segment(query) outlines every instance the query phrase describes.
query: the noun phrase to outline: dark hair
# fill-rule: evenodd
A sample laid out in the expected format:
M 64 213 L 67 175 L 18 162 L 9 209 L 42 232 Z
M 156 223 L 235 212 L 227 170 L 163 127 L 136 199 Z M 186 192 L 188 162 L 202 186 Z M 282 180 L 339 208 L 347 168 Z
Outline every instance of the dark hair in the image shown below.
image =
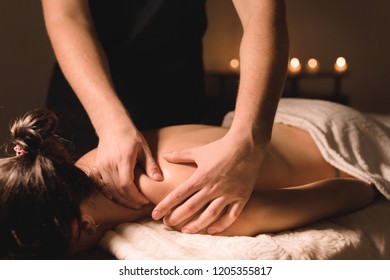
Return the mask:
M 38 109 L 27 113 L 13 122 L 10 127 L 13 145 L 17 145 L 26 152 L 21 155 L 0 159 L 0 259 L 62 259 L 67 253 L 72 232 L 72 223 L 76 222 L 80 223 L 80 205 L 82 201 L 90 196 L 96 189 L 93 183 L 86 174 L 75 166 L 64 144 L 64 140 L 57 135 L 58 119 L 54 113 L 46 109 Z

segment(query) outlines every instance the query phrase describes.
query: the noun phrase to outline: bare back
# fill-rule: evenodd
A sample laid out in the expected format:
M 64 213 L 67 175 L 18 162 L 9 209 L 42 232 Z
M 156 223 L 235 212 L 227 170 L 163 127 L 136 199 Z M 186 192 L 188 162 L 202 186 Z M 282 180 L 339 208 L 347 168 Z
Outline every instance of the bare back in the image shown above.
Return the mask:
M 312 139 L 308 133 L 297 128 L 279 124 L 275 124 L 270 145 L 261 167 L 255 189 L 270 189 L 292 187 L 308 183 L 319 180 L 336 177 L 334 168 L 324 161 L 320 153 Z M 181 183 L 191 176 L 197 166 L 194 164 L 172 164 L 166 161 L 162 155 L 166 152 L 185 149 L 203 145 L 223 137 L 228 132 L 226 128 L 212 126 L 198 125 L 182 125 L 168 127 L 156 130 L 146 131 L 143 133 L 164 175 L 164 181 L 160 182 L 155 181 L 146 176 L 141 168 L 137 167 L 135 171 L 135 183 L 139 188 L 152 202 L 157 203 Z M 95 151 L 93 150 L 79 160 L 77 165 L 88 166 L 93 166 Z

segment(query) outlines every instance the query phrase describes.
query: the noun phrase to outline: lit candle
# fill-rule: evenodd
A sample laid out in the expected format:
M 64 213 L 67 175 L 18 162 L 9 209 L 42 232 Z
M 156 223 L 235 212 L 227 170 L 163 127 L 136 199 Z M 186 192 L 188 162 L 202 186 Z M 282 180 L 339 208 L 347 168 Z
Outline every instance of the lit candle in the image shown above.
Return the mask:
M 343 57 L 338 57 L 334 65 L 334 68 L 337 73 L 342 73 L 346 71 L 348 67 L 348 65 L 345 58 Z
M 314 74 L 314 73 L 318 72 L 319 68 L 319 64 L 318 60 L 317 60 L 313 58 L 312 58 L 310 59 L 309 59 L 306 65 L 306 69 L 308 73 Z
M 301 70 L 302 66 L 299 60 L 300 59 L 293 57 L 295 58 L 291 58 L 288 65 L 288 70 L 290 74 L 298 74 Z
M 233 70 L 237 71 L 240 65 L 240 63 L 238 59 L 232 59 L 230 62 L 230 66 Z

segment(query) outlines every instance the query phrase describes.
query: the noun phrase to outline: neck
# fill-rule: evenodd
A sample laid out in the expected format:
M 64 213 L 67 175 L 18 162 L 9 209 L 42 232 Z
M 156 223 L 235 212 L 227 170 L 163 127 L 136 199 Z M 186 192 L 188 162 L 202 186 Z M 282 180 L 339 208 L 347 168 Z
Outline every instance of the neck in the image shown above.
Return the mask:
M 152 205 L 148 205 L 138 210 L 126 207 L 112 201 L 108 199 L 100 193 L 98 193 L 89 199 L 81 206 L 81 210 L 83 213 L 91 215 L 95 220 L 95 222 L 99 224 L 108 230 L 112 228 L 121 223 L 128 222 L 133 222 L 140 219 L 150 216 L 151 211 L 154 206 Z
M 78 235 L 78 228 L 76 225 L 74 236 L 78 236 L 71 243 L 69 254 L 72 255 L 88 249 L 96 245 L 100 239 L 107 231 L 112 229 L 119 224 L 127 222 L 133 222 L 143 218 L 149 217 L 154 205 L 148 205 L 139 210 L 137 210 L 125 207 L 113 202 L 98 192 L 82 204 L 80 208 L 82 213 L 91 216 L 95 223 L 100 225 L 95 232 L 88 233 L 88 231 L 82 230 L 80 235 Z

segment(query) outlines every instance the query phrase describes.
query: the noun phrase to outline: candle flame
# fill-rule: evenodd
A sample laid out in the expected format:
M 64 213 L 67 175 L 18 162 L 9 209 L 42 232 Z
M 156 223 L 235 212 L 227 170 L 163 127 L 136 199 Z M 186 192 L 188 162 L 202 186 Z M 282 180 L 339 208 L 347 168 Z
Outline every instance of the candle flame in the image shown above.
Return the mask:
M 230 64 L 231 68 L 236 69 L 239 67 L 240 63 L 238 59 L 232 59 L 230 62 Z
M 338 57 L 336 60 L 335 64 L 334 65 L 335 71 L 339 73 L 342 73 L 346 71 L 348 67 L 348 65 L 345 58 L 343 57 Z
M 292 68 L 299 68 L 300 64 L 300 63 L 299 59 L 294 57 L 294 59 L 293 57 L 290 61 L 290 64 Z
M 313 68 L 312 69 L 317 67 L 318 65 L 318 61 L 316 59 L 312 58 L 308 60 L 308 64 L 307 62 L 309 68 Z
M 341 68 L 344 68 L 346 65 L 346 59 L 343 57 L 338 57 L 336 61 L 336 65 Z

